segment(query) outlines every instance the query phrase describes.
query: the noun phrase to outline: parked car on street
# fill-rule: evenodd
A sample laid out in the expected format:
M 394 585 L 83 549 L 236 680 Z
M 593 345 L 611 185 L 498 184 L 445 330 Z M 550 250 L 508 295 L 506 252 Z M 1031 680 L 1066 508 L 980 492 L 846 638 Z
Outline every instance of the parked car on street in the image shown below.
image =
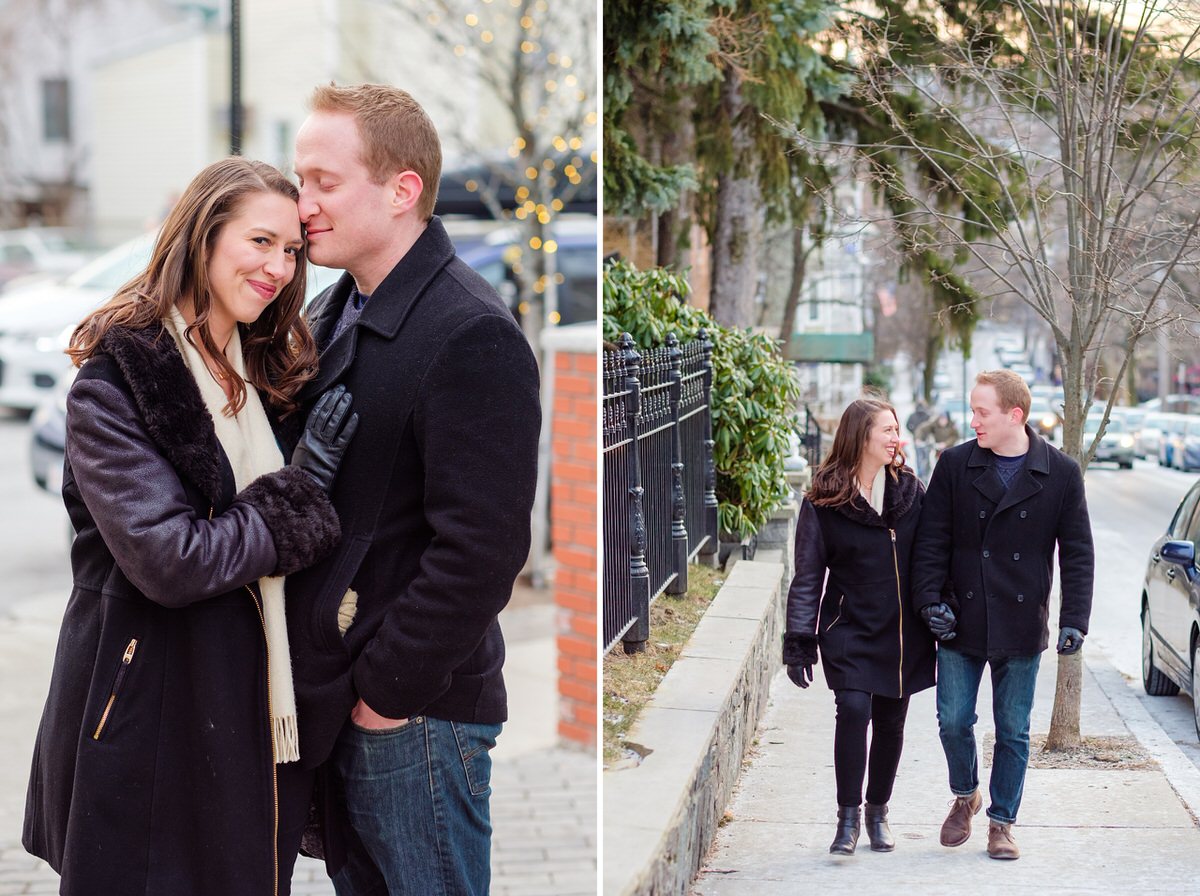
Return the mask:
M 1166 414 L 1152 411 L 1147 413 L 1135 438 L 1135 453 L 1144 459 L 1157 461 L 1161 445 Z
M 1183 435 L 1189 418 L 1185 414 L 1174 413 L 1164 414 L 1161 430 L 1162 434 L 1159 449 L 1158 460 L 1160 465 L 1173 468 L 1179 465 L 1176 459 L 1177 454 L 1182 453 Z
M 556 247 L 555 257 L 559 279 L 557 294 L 557 324 L 564 325 L 597 319 L 597 242 L 596 219 L 592 217 L 579 220 L 563 219 L 558 222 L 555 234 Z M 506 301 L 519 321 L 529 310 L 520 300 L 514 266 L 521 263 L 522 251 L 517 242 L 518 232 L 510 227 L 491 235 L 482 242 L 462 249 L 459 253 L 461 258 L 488 281 Z
M 1050 398 L 1035 395 L 1032 399 L 1028 421 L 1041 436 L 1054 441 L 1062 422 L 1061 412 L 1062 408 L 1061 402 L 1056 405 Z
M 1110 418 L 1095 449 L 1092 462 L 1108 462 L 1115 463 L 1122 469 L 1132 469 L 1134 458 L 1134 441 L 1132 436 L 1127 430 L 1123 421 L 1117 418 Z M 1085 419 L 1083 435 L 1083 446 L 1086 450 L 1099 432 L 1103 414 L 1094 412 Z
M 1190 415 L 1184 417 L 1180 431 L 1172 435 L 1171 467 L 1186 472 L 1196 469 L 1200 469 L 1200 416 Z
M 1194 724 L 1200 738 L 1200 641 L 1200 571 L 1197 567 L 1197 549 L 1200 544 L 1200 482 L 1196 482 L 1184 497 L 1165 532 L 1151 549 L 1141 595 L 1140 609 L 1142 629 L 1141 665 L 1144 690 L 1151 696 L 1172 696 L 1183 690 L 1192 697 Z
M 75 271 L 95 255 L 73 232 L 65 228 L 37 227 L 0 231 L 0 289 L 29 276 L 38 275 L 62 276 Z

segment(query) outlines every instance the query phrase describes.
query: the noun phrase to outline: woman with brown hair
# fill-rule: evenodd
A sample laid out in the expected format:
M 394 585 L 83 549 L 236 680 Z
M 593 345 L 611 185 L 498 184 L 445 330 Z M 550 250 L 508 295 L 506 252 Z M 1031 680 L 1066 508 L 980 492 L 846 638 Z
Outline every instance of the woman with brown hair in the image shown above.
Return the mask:
M 73 590 L 64 614 L 49 693 L 37 736 L 22 843 L 62 875 L 61 893 L 114 896 L 254 896 L 286 892 L 312 790 L 311 773 L 301 769 L 282 578 L 317 561 L 335 548 L 341 527 L 328 497 L 338 465 L 357 424 L 344 389 L 326 393 L 306 421 L 298 419 L 296 394 L 316 371 L 314 342 L 299 317 L 305 292 L 304 244 L 294 185 L 268 164 L 233 158 L 208 166 L 194 179 L 166 219 L 146 269 L 76 328 L 68 351 L 80 369 L 68 395 L 63 497 L 77 536 L 72 548 Z
M 909 566 L 924 489 L 900 450 L 900 427 L 894 407 L 880 400 L 858 399 L 845 408 L 828 455 L 818 468 L 801 506 L 796 538 L 794 578 L 789 589 L 783 659 L 790 679 L 801 688 L 808 687 L 819 652 L 826 683 L 834 691 L 837 710 L 834 745 L 839 825 L 829 852 L 850 856 L 855 851 L 860 829 L 863 782 L 867 777 L 865 819 L 872 850 L 889 852 L 896 846 L 887 821 L 888 807 L 903 745 L 903 732 L 910 694 L 934 685 L 935 652 L 931 633 L 911 608 Z M 868 751 L 868 724 L 872 733 Z

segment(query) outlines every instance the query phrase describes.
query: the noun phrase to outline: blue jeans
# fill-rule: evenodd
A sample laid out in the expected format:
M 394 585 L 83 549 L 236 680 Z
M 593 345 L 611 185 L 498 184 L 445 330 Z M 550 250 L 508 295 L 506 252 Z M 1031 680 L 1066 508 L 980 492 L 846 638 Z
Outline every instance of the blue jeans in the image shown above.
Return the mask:
M 492 832 L 489 809 L 491 764 L 490 752 L 502 727 L 497 724 L 473 724 L 417 717 L 397 729 L 369 731 L 347 723 L 335 747 L 332 762 L 353 835 L 347 838 L 347 862 L 332 880 L 339 896 L 486 896 L 490 886 L 490 848 Z
M 979 786 L 978 763 L 974 730 L 978 692 L 985 664 L 990 665 L 993 694 L 993 715 L 996 736 L 989 789 L 991 802 L 986 815 L 995 822 L 1010 823 L 1015 821 L 1022 797 L 1029 752 L 1029 728 L 1040 655 L 985 659 L 967 655 L 939 644 L 937 655 L 937 709 L 940 737 L 948 764 L 950 789 L 957 796 L 970 796 Z

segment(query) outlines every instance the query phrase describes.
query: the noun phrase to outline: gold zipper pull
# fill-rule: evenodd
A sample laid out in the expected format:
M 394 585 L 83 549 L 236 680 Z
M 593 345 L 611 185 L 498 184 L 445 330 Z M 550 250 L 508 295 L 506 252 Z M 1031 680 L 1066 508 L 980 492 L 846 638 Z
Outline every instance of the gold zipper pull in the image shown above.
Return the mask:
M 134 655 L 138 642 L 136 638 L 130 641 L 122 657 L 122 663 L 126 665 L 130 664 Z

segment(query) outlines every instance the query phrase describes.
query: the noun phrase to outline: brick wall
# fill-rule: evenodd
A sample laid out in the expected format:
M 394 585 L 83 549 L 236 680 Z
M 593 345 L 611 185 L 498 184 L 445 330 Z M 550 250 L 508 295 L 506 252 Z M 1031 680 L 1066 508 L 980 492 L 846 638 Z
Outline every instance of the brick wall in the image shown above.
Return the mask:
M 597 404 L 597 332 L 594 325 L 576 325 L 562 328 L 553 334 L 554 383 L 553 415 L 551 425 L 551 537 L 556 567 L 554 585 L 557 614 L 557 650 L 559 709 L 558 734 L 566 744 L 595 750 L 597 734 L 597 566 L 599 562 L 596 513 L 598 449 Z

